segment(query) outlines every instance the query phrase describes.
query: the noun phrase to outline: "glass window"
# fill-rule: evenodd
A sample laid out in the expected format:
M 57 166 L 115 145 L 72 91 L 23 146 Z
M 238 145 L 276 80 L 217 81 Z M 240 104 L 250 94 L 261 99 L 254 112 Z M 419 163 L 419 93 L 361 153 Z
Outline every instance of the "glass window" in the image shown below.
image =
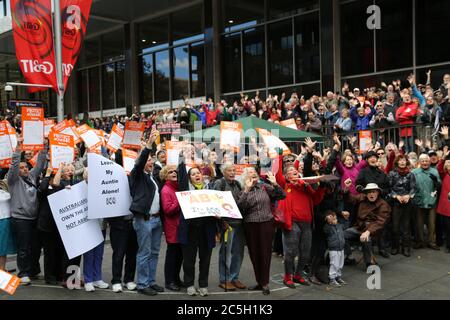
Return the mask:
M 446 62 L 450 60 L 448 50 L 443 49 L 449 47 L 448 42 L 448 14 L 450 11 L 450 1 L 446 0 L 435 0 L 431 1 L 427 0 L 416 0 L 417 9 L 416 10 L 416 36 L 417 64 L 422 65 L 435 63 Z
M 412 26 L 412 11 L 411 0 L 377 0 L 375 4 L 379 5 L 382 13 L 381 18 L 382 29 L 376 31 L 377 53 L 377 71 L 382 71 L 410 67 L 413 65 Z
M 85 40 L 83 45 L 84 55 L 82 55 L 81 63 L 80 66 L 88 66 L 100 62 L 100 49 L 99 38 L 97 38 L 93 39 Z
M 290 19 L 281 22 L 268 25 L 269 56 L 269 64 L 270 68 L 269 79 L 270 86 L 275 86 L 293 83 L 293 39 L 292 20 Z
M 110 61 L 124 58 L 124 29 L 119 29 L 107 34 L 102 36 L 102 49 L 103 61 Z
M 244 31 L 243 35 L 244 51 L 244 89 L 251 89 L 262 88 L 266 86 L 265 77 L 265 54 L 264 27 L 259 27 Z
M 204 43 L 198 43 L 192 45 L 190 50 L 191 68 L 191 97 L 200 97 L 205 95 L 205 72 L 204 68 L 205 64 L 204 51 Z
M 373 5 L 373 0 L 361 0 L 342 5 L 341 6 L 341 39 L 342 75 L 349 75 L 369 73 L 374 72 L 374 32 L 366 27 L 368 15 L 366 13 L 367 8 L 371 5 Z
M 224 84 L 224 91 L 229 92 L 242 91 L 241 70 L 241 38 L 240 33 L 235 33 L 233 34 L 225 35 L 223 41 L 224 50 L 223 52 L 224 62 L 223 66 Z
M 169 101 L 169 91 L 170 71 L 170 67 L 169 50 L 159 52 L 155 53 L 155 78 L 154 82 L 155 86 L 155 102 L 160 102 Z
M 172 30 L 172 39 L 174 46 L 182 43 L 191 42 L 195 40 L 203 40 L 202 10 L 202 6 L 195 6 L 190 8 L 182 10 L 172 14 L 171 28 Z
M 100 102 L 100 88 L 99 69 L 100 68 L 97 67 L 89 69 L 89 112 L 95 111 L 99 111 L 101 109 Z
M 115 76 L 116 82 L 116 95 L 117 103 L 116 108 L 121 108 L 125 107 L 125 63 L 126 62 L 122 61 L 120 62 L 116 62 L 116 72 Z
M 312 13 L 312 14 L 301 16 L 295 18 L 295 32 L 296 54 L 296 82 L 299 83 L 320 80 L 320 38 L 319 17 L 319 13 Z
M 232 31 L 245 28 L 259 23 L 264 21 L 264 1 L 260 0 L 225 0 L 221 2 L 223 3 L 224 23 L 225 32 Z
M 393 80 L 399 80 L 404 81 L 412 72 L 412 70 L 409 71 L 392 73 L 387 74 L 375 75 L 357 78 L 347 79 L 342 79 L 342 86 L 346 81 L 349 85 L 350 89 L 356 88 L 360 88 L 361 92 L 365 88 L 380 87 L 381 82 L 385 82 L 388 86 Z
M 153 71 L 153 54 L 148 54 L 150 55 L 145 55 L 141 57 L 141 71 L 142 69 L 141 76 L 141 103 L 145 104 L 149 104 L 153 103 L 153 89 L 152 85 Z
M 168 45 L 168 16 L 146 22 L 139 24 L 139 37 L 138 41 L 142 52 L 144 53 L 167 47 Z
M 102 66 L 102 98 L 103 110 L 112 109 L 115 107 L 114 94 L 114 75 L 115 67 L 114 62 L 113 64 L 109 64 Z
M 449 74 L 450 74 L 450 65 L 446 65 L 444 66 L 418 69 L 417 72 L 417 83 L 423 84 L 425 85 L 427 81 L 427 73 L 430 69 L 432 71 L 431 78 L 431 85 L 434 90 L 438 90 L 443 83 L 443 79 L 444 75 Z
M 274 89 L 269 90 L 269 94 L 273 96 L 277 95 L 279 100 L 280 99 L 281 99 L 282 94 L 285 93 L 286 95 L 286 101 L 288 101 L 293 93 L 297 93 L 297 94 L 299 98 L 303 96 L 307 99 L 311 98 L 314 95 L 320 95 L 320 83 L 314 83 L 312 84 L 306 85 L 302 85 L 290 86 L 282 88 Z
M 173 66 L 174 70 L 173 89 L 173 99 L 176 100 L 183 99 L 183 97 L 187 97 L 189 94 L 188 90 L 189 88 L 189 57 L 188 46 L 181 47 L 173 48 Z
M 88 107 L 88 70 L 84 70 L 79 72 L 78 81 L 79 81 L 78 85 L 79 95 L 79 103 L 81 108 L 81 112 L 88 112 L 89 108 Z
M 290 0 L 268 0 L 268 4 L 269 6 L 268 10 L 270 19 L 276 19 L 290 16 L 302 13 L 303 12 L 313 10 L 319 8 L 319 0 L 298 0 L 294 1 Z

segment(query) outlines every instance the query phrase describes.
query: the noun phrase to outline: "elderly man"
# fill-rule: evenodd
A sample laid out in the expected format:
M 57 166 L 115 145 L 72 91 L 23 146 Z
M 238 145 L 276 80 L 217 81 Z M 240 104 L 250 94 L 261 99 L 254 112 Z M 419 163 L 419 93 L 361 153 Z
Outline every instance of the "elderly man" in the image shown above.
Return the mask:
M 413 204 L 415 204 L 417 208 L 416 215 L 416 243 L 414 247 L 416 249 L 425 247 L 424 236 L 424 218 L 428 213 L 428 247 L 435 250 L 439 250 L 439 246 L 436 245 L 436 231 L 435 226 L 438 191 L 441 185 L 441 180 L 438 171 L 430 166 L 430 158 L 426 153 L 419 156 L 419 163 L 420 167 L 413 170 L 412 175 L 411 183 L 413 186 Z
M 372 245 L 372 238 L 381 233 L 391 213 L 391 208 L 387 202 L 380 197 L 381 190 L 376 183 L 370 183 L 363 189 L 364 194 L 354 195 L 348 192 L 348 190 L 352 183 L 349 179 L 345 183 L 345 188 L 344 192 L 348 195 L 350 202 L 355 205 L 359 205 L 357 217 L 355 226 L 346 230 L 345 229 L 346 249 L 346 254 L 351 254 L 350 240 L 358 240 L 362 243 L 364 259 L 367 268 L 368 266 L 376 264 L 373 258 Z
M 224 238 L 224 230 L 222 233 L 221 242 L 221 246 L 219 254 L 219 267 L 220 287 L 225 290 L 245 289 L 246 287 L 239 279 L 239 275 L 244 256 L 245 235 L 243 225 L 241 220 L 230 219 L 223 222 L 225 231 L 230 225 L 232 229 L 228 234 L 228 241 L 225 245 Z M 223 178 L 216 180 L 213 186 L 213 190 L 224 191 L 231 191 L 235 200 L 237 202 L 240 197 L 241 191 L 241 186 L 235 179 L 236 172 L 234 164 L 227 162 L 221 166 L 221 171 L 223 175 Z
M 12 158 L 12 163 L 7 178 L 11 200 L 12 230 L 17 243 L 17 263 L 19 271 L 18 275 L 21 279 L 21 283 L 25 285 L 32 283 L 29 277 L 33 275 L 33 253 L 40 250 L 40 248 L 35 248 L 36 244 L 37 235 L 38 201 L 37 195 L 38 191 L 38 180 L 40 175 L 45 167 L 47 151 L 40 151 L 35 169 L 29 170 L 26 162 L 21 162 L 21 148 L 23 139 L 19 137 L 17 148 Z
M 132 202 L 130 210 L 134 215 L 133 226 L 136 232 L 138 244 L 137 261 L 137 284 L 138 292 L 143 294 L 152 296 L 165 290 L 156 284 L 156 270 L 158 262 L 162 231 L 162 223 L 160 217 L 160 187 L 152 175 L 153 167 L 153 161 L 150 155 L 153 145 L 156 140 L 158 135 L 158 131 L 152 131 L 145 147 L 142 151 L 130 175 L 130 191 L 132 198 Z

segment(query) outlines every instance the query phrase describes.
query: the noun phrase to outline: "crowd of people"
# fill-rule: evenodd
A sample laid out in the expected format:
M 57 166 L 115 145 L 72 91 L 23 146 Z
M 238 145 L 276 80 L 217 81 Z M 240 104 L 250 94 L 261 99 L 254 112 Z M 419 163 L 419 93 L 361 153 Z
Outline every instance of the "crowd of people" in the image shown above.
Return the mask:
M 345 85 L 341 96 L 330 92 L 326 97 L 313 96 L 309 101 L 293 93 L 291 98 L 271 96 L 265 101 L 244 96 L 230 107 L 223 101 L 214 105 L 211 100 L 197 108 L 188 104 L 176 111 L 166 110 L 155 114 L 117 118 L 74 120 L 110 132 L 112 124 L 129 120 L 146 121 L 148 131 L 129 179 L 132 202 L 129 216 L 101 220 L 105 238 L 108 230 L 112 249 L 112 261 L 103 261 L 104 243 L 77 258 L 68 259 L 48 203 L 49 195 L 87 179 L 86 149 L 82 143 L 78 145 L 74 163 L 61 165 L 56 175 L 48 165 L 48 147 L 40 152 L 35 164 L 31 164 L 32 152 L 21 150 L 22 140 L 16 118 L 10 120 L 18 129 L 18 144 L 9 169 L 2 169 L 0 187 L 0 269 L 6 269 L 6 256 L 17 253 L 18 275 L 25 286 L 41 273 L 39 257 L 44 249 L 44 282 L 73 289 L 67 282 L 70 267 L 83 265 L 84 289 L 89 292 L 110 287 L 102 275 L 102 265 L 108 263 L 112 269 L 111 285 L 114 292 L 122 292 L 124 287 L 152 297 L 165 290 L 178 291 L 185 287 L 188 295 L 208 296 L 211 256 L 215 246 L 219 244 L 219 286 L 224 290 L 260 290 L 265 295 L 270 294 L 269 281 L 272 256 L 279 256 L 284 258 L 284 285 L 295 290 L 296 283 L 304 286 L 327 284 L 337 287 L 344 285 L 344 265 L 354 265 L 364 261 L 365 267 L 377 265 L 378 255 L 385 259 L 400 253 L 409 258 L 414 250 L 426 249 L 450 251 L 450 171 L 449 128 L 439 124 L 449 116 L 450 75 L 446 75 L 442 86 L 435 92 L 429 83 L 419 89 L 412 75 L 406 82 L 395 81 L 384 90 L 370 89 L 363 93 L 356 89 L 351 92 Z M 163 140 L 158 144 L 158 132 L 153 125 L 175 121 L 183 125 L 192 123 L 195 114 L 205 127 L 247 116 L 255 116 L 275 122 L 294 118 L 300 130 L 321 133 L 324 124 L 334 127 L 333 146 L 325 149 L 312 139 L 306 139 L 299 154 L 283 155 L 281 148 L 277 157 L 270 159 L 265 145 L 251 141 L 256 155 L 237 159 L 235 154 L 199 143 L 185 143 L 178 166 L 167 165 L 167 151 Z M 242 220 L 211 217 L 186 220 L 175 192 L 203 189 L 231 192 L 243 216 Z M 385 128 L 396 123 L 407 127 L 398 128 L 399 144 L 377 138 L 363 150 L 359 149 L 353 134 L 343 136 L 339 133 L 376 127 Z M 434 130 L 424 139 L 415 139 L 410 125 L 417 122 L 432 124 Z M 166 243 L 163 286 L 156 284 L 156 271 L 163 237 Z M 240 272 L 245 255 L 245 245 L 254 270 L 254 279 L 241 279 Z M 122 165 L 121 150 L 111 154 L 104 148 L 103 155 Z M 236 163 L 249 164 L 241 176 L 237 176 Z M 352 253 L 362 250 L 362 258 L 359 262 Z M 197 259 L 199 264 L 198 288 L 195 283 Z

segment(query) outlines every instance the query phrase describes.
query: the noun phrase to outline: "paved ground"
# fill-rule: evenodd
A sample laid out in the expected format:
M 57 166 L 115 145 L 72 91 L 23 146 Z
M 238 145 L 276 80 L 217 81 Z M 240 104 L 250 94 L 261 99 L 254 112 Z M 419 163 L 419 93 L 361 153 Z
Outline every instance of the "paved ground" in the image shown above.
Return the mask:
M 403 300 L 407 299 L 434 300 L 450 299 L 450 255 L 441 251 L 437 252 L 429 249 L 415 250 L 410 258 L 398 255 L 389 259 L 378 258 L 381 268 L 381 290 L 369 290 L 366 285 L 369 275 L 365 273 L 362 265 L 344 267 L 344 278 L 349 284 L 341 288 L 331 288 L 325 285 L 308 287 L 300 286 L 295 289 L 290 289 L 282 286 L 283 263 L 281 258 L 273 257 L 271 272 L 271 296 L 264 296 L 259 292 L 249 292 L 245 290 L 225 293 L 218 286 L 218 248 L 214 248 L 209 279 L 210 283 L 209 288 L 211 295 L 207 297 L 189 297 L 184 293 L 165 292 L 155 297 L 149 297 L 133 292 L 114 293 L 110 290 L 98 290 L 93 293 L 88 293 L 83 290 L 75 290 L 71 291 L 60 287 L 46 285 L 43 280 L 34 281 L 32 285 L 18 288 L 16 294 L 11 297 L 0 291 L 0 300 L 42 299 L 47 300 L 137 300 L 153 299 L 174 300 L 180 299 L 209 300 L 339 300 L 357 299 L 378 300 Z M 248 285 L 254 285 L 254 278 L 252 265 L 246 253 L 240 277 L 242 281 Z M 105 282 L 111 280 L 110 268 L 112 251 L 110 245 L 106 243 L 103 268 Z M 163 285 L 163 268 L 165 248 L 163 243 L 159 260 L 158 273 L 158 284 Z M 14 256 L 7 264 L 7 269 L 15 268 Z

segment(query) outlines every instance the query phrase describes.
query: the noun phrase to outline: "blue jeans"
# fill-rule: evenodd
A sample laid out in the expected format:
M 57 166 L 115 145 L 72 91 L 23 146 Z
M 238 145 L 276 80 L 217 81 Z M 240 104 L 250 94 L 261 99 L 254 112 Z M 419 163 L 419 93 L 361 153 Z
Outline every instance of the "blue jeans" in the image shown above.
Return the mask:
M 89 283 L 102 280 L 102 265 L 104 250 L 104 241 L 96 247 L 87 252 L 83 256 L 83 271 L 84 279 L 85 283 Z M 104 236 L 105 238 L 105 231 L 103 231 Z
M 152 217 L 147 221 L 142 217 L 135 217 L 133 221 L 133 226 L 136 232 L 138 244 L 138 250 L 136 258 L 137 264 L 137 289 L 145 289 L 155 284 L 156 271 L 158 262 L 161 241 L 162 229 L 162 224 L 159 217 Z
M 221 242 L 221 247 L 219 253 L 219 273 L 220 283 L 234 281 L 238 280 L 240 271 L 244 256 L 245 237 L 243 224 L 237 227 L 231 227 L 233 228 L 231 232 L 229 232 L 228 239 L 228 243 L 225 245 L 224 240 L 224 231 L 222 231 Z M 226 246 L 226 253 L 225 250 L 225 246 Z

